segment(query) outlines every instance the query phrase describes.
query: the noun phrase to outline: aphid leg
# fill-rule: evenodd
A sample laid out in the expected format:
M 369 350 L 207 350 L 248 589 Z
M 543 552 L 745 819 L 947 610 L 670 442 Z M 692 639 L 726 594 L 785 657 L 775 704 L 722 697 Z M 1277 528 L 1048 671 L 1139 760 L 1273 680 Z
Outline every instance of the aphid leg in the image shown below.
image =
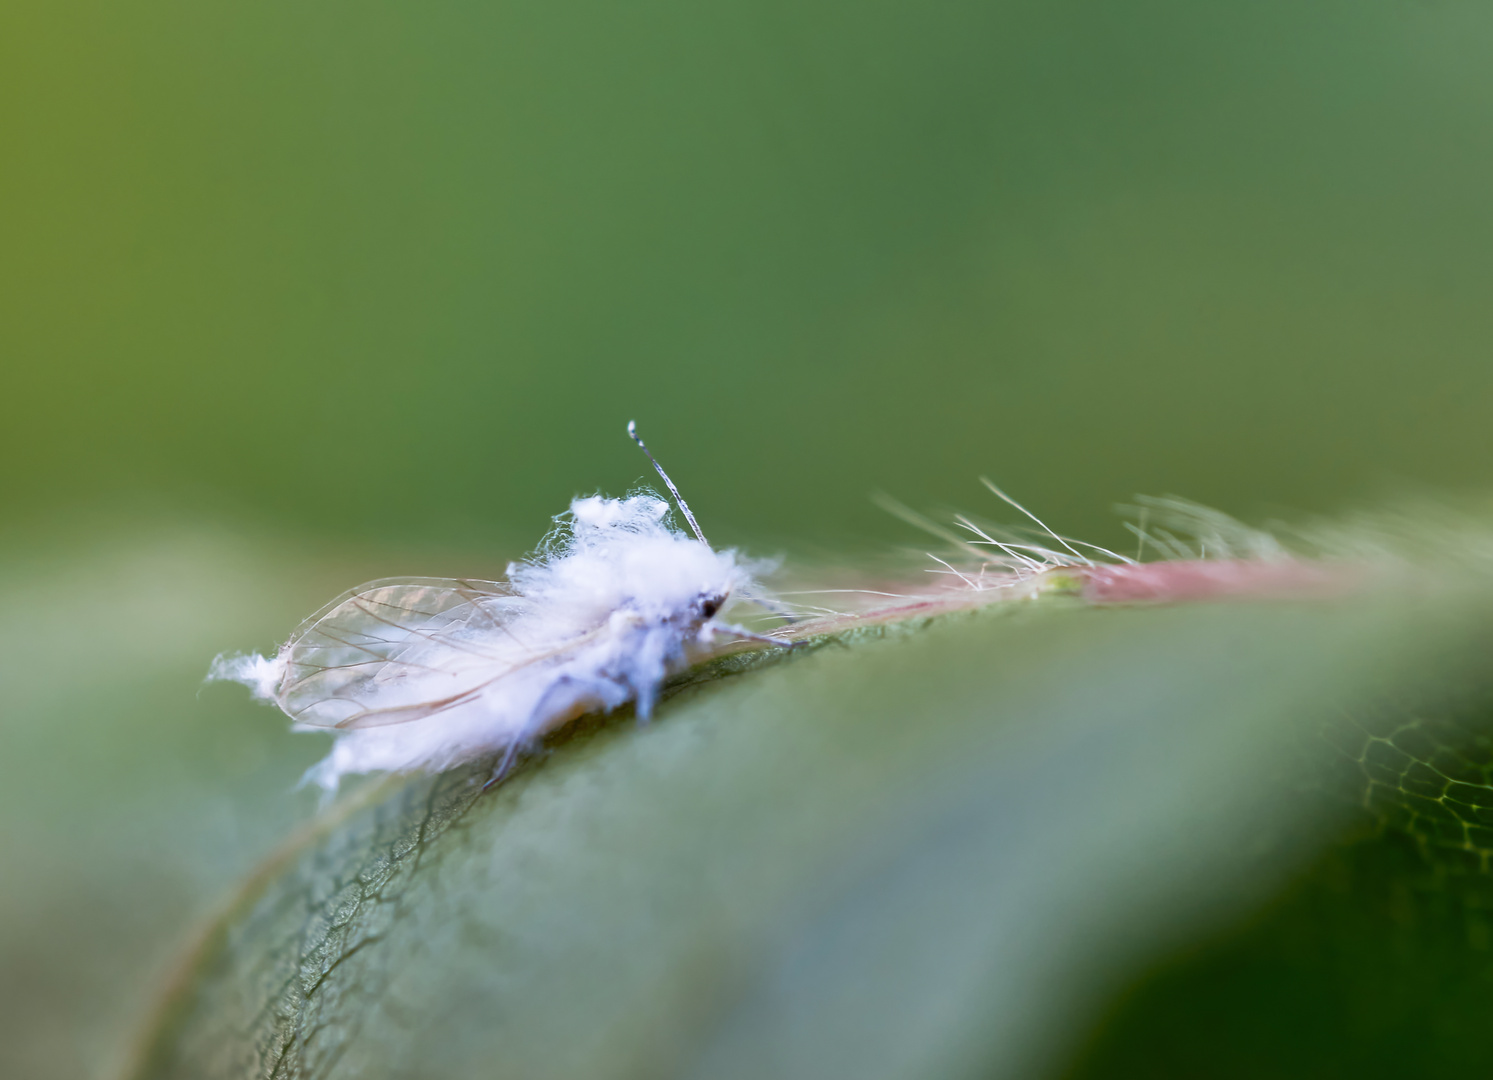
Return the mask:
M 724 623 L 712 622 L 705 625 L 714 634 L 724 636 L 733 636 L 772 645 L 783 648 L 792 648 L 800 643 L 787 641 L 754 632 L 738 625 Z
M 482 791 L 484 792 L 505 778 L 513 766 L 517 756 L 519 748 L 518 740 L 510 743 L 501 760 L 494 770 L 491 776 L 482 787 Z

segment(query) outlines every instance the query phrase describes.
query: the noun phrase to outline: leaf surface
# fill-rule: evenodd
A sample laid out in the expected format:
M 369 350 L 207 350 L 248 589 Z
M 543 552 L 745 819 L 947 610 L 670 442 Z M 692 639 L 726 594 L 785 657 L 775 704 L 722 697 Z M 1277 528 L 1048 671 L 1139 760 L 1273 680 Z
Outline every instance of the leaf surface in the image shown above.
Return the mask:
M 1057 1068 L 1117 983 L 1164 950 L 1259 904 L 1342 829 L 1354 794 L 1325 767 L 1344 758 L 1320 733 L 1344 713 L 1379 701 L 1470 631 L 1468 607 L 1385 599 L 1096 610 L 1059 600 L 893 626 L 777 660 L 734 657 L 687 681 L 646 728 L 621 717 L 586 723 L 489 794 L 479 795 L 482 768 L 383 786 L 340 808 L 252 882 L 193 957 L 150 1038 L 135 1075 L 145 1077 L 879 1077 L 1027 1076 Z

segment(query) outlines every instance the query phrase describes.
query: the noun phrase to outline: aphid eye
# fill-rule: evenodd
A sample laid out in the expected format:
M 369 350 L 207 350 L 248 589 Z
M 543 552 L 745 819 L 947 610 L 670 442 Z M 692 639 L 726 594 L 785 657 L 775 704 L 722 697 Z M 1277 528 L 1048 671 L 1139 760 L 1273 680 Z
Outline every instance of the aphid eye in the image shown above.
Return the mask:
M 721 606 L 721 601 L 717 598 L 707 598 L 703 601 L 701 609 L 703 616 L 708 619 L 714 616 Z

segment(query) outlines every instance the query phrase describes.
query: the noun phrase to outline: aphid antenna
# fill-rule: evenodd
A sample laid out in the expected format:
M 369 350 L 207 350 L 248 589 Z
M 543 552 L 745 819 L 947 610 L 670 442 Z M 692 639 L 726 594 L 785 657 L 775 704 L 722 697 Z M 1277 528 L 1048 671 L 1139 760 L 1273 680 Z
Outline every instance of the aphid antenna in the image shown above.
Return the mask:
M 693 532 L 702 544 L 710 546 L 690 509 L 676 486 L 662 466 L 652 454 L 636 431 L 636 422 L 630 420 L 627 427 L 629 436 L 634 440 L 651 462 L 663 480 Z
M 743 639 L 757 642 L 791 650 L 806 643 L 802 640 L 789 641 L 758 633 L 747 628 L 735 624 L 725 623 L 709 623 L 709 629 L 715 634 L 721 636 L 734 636 Z
M 853 612 L 844 611 L 824 606 L 814 606 L 807 609 L 808 614 L 824 618 L 848 618 L 852 619 L 860 617 Z
M 741 593 L 741 598 L 762 608 L 766 611 L 791 623 L 799 621 L 802 617 L 787 606 L 772 598 L 753 593 Z
M 786 591 L 779 594 L 785 596 L 833 593 L 852 593 L 904 599 L 910 599 L 908 594 L 866 589 L 844 588 L 833 588 L 829 589 L 803 590 Z

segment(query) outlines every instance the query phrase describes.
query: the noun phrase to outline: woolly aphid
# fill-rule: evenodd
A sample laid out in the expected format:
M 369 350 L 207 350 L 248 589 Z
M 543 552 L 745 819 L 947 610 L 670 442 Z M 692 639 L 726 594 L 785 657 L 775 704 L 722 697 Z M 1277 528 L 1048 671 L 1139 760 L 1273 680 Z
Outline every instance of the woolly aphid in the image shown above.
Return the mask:
M 617 500 L 600 496 L 576 498 L 534 556 L 508 566 L 508 581 L 397 578 L 374 581 L 341 596 L 303 623 L 272 659 L 257 655 L 219 656 L 208 678 L 242 682 L 261 700 L 279 705 L 298 731 L 329 731 L 338 736 L 330 753 L 306 777 L 332 792 L 344 775 L 374 771 L 436 771 L 489 755 L 502 755 L 488 784 L 504 776 L 522 748 L 579 715 L 634 702 L 639 719 L 649 718 L 664 680 L 705 653 L 716 638 L 745 638 L 785 647 L 789 644 L 716 619 L 730 597 L 751 587 L 751 571 L 734 550 L 713 550 L 677 489 L 629 422 L 628 431 L 662 477 L 694 535 L 674 530 L 668 522 L 669 504 L 648 492 Z

